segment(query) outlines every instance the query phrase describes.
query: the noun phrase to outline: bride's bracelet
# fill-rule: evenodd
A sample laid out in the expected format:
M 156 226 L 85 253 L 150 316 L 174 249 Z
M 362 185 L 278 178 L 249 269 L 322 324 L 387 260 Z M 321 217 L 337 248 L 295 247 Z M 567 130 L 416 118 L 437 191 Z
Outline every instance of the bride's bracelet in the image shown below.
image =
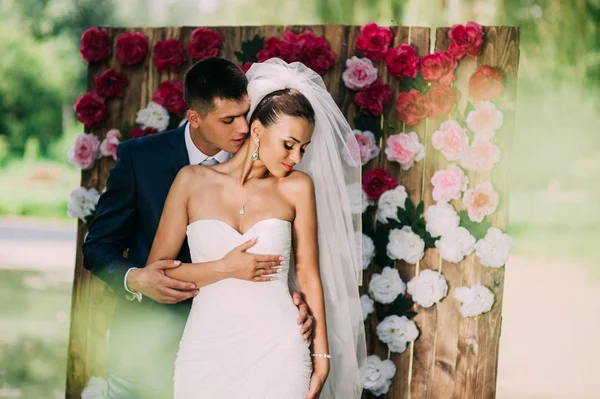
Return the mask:
M 326 358 L 330 359 L 331 357 L 331 355 L 329 354 L 314 354 L 314 353 L 310 355 L 313 357 Z

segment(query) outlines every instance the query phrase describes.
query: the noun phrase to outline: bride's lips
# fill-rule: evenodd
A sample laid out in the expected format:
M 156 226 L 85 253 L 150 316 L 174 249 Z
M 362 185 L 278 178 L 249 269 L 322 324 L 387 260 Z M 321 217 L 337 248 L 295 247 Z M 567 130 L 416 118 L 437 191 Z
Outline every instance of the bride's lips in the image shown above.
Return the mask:
M 291 171 L 293 168 L 293 166 L 283 163 L 281 164 L 289 171 Z

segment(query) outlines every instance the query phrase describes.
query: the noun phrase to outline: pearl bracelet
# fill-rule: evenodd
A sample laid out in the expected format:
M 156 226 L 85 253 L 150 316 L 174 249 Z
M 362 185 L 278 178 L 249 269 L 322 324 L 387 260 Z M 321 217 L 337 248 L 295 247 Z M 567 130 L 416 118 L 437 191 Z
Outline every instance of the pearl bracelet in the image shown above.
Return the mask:
M 331 355 L 329 354 L 311 354 L 311 356 L 316 357 L 322 358 L 326 358 L 330 359 L 331 357 Z

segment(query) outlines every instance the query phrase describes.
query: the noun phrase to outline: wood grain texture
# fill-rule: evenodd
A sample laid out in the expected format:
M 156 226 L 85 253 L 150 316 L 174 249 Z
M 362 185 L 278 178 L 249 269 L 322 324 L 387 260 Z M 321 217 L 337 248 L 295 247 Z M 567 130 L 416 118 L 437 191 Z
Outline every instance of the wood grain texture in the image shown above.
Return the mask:
M 420 338 L 402 354 L 391 354 L 390 358 L 396 364 L 397 373 L 388 394 L 378 398 L 491 398 L 495 396 L 504 274 L 504 269 L 482 268 L 474 254 L 458 265 L 440 260 L 437 250 L 432 249 L 417 266 L 398 261 L 395 266 L 406 283 L 422 269 L 440 270 L 448 280 L 449 288 L 448 298 L 431 308 L 425 309 L 415 305 L 418 315 L 415 320 L 420 330 Z M 91 376 L 106 376 L 103 363 L 106 341 L 114 304 L 114 293 L 84 268 L 81 249 L 88 226 L 80 222 L 78 226 L 76 264 L 73 287 L 67 380 L 67 398 L 78 398 Z M 365 165 L 364 170 L 381 167 L 386 168 L 405 186 L 412 201 L 416 204 L 423 198 L 426 206 L 433 205 L 430 180 L 432 174 L 449 163 L 431 146 L 431 136 L 445 118 L 430 118 L 413 127 L 404 126 L 397 118 L 394 106 L 401 85 L 398 79 L 388 75 L 384 61 L 375 61 L 382 79 L 392 87 L 393 96 L 384 113 L 381 155 Z M 504 113 L 504 124 L 494 139 L 504 155 L 491 173 L 469 173 L 472 185 L 490 179 L 501 196 L 499 210 L 489 219 L 492 225 L 506 230 L 508 210 L 509 156 L 513 141 L 519 50 L 519 32 L 517 28 L 503 27 L 485 27 L 486 41 L 481 56 L 461 61 L 454 86 L 463 93 L 458 106 L 463 110 L 467 102 L 468 79 L 480 63 L 503 69 L 507 81 L 506 90 L 499 102 L 499 107 Z M 190 58 L 177 72 L 159 72 L 152 64 L 152 48 L 156 41 L 173 38 L 181 40 L 187 48 L 194 27 L 170 27 L 166 28 L 108 28 L 113 42 L 120 33 L 139 31 L 149 37 L 150 52 L 143 63 L 129 67 L 119 65 L 114 57 L 106 61 L 89 65 L 88 71 L 88 90 L 94 90 L 94 77 L 110 66 L 126 74 L 130 82 L 124 97 L 108 100 L 109 117 L 97 127 L 87 131 L 95 134 L 102 140 L 110 128 L 121 128 L 127 123 L 135 127 L 136 112 L 147 105 L 153 92 L 162 81 L 183 77 L 185 71 L 194 63 Z M 351 124 L 357 112 L 353 99 L 355 93 L 345 87 L 341 78 L 346 59 L 358 54 L 354 44 L 360 33 L 360 26 L 329 25 L 307 26 L 275 26 L 213 27 L 223 35 L 223 44 L 219 56 L 238 62 L 233 53 L 240 50 L 242 41 L 249 40 L 256 35 L 281 37 L 286 28 L 298 32 L 309 29 L 318 35 L 323 35 L 336 55 L 334 67 L 322 77 L 331 94 Z M 426 158 L 407 171 L 401 171 L 399 164 L 388 162 L 384 152 L 386 138 L 393 134 L 415 131 L 426 148 Z M 458 312 L 460 303 L 451 297 L 456 286 L 484 284 L 495 292 L 496 302 L 491 312 L 478 318 L 464 319 Z M 393 47 L 406 42 L 416 47 L 419 57 L 428 54 L 430 47 L 430 29 L 421 27 L 391 27 L 394 37 Z M 104 188 L 113 162 L 111 158 L 102 158 L 91 170 L 82 172 L 81 185 L 87 188 L 94 187 L 100 191 Z M 368 353 L 388 358 L 387 346 L 378 340 L 376 332 L 377 320 L 372 314 L 366 323 Z M 437 28 L 435 50 L 443 50 L 448 46 L 447 28 Z M 367 293 L 373 267 L 364 272 L 361 294 Z M 453 203 L 458 209 L 463 209 L 462 202 Z M 376 398 L 365 391 L 363 398 Z

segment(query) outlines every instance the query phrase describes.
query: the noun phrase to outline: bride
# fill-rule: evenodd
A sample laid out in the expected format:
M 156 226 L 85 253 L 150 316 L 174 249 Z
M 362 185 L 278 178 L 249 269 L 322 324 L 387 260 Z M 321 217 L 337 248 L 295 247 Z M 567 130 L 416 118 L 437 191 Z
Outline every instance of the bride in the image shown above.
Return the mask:
M 360 164 L 352 131 L 317 74 L 300 63 L 288 64 L 278 58 L 252 66 L 248 73 L 248 90 L 251 106 L 248 118 L 251 132 L 242 147 L 230 161 L 212 166 L 187 166 L 180 171 L 169 192 L 148 263 L 172 257 L 178 252 L 186 233 L 193 262 L 210 262 L 221 258 L 235 247 L 250 239 L 249 253 L 280 254 L 281 265 L 277 273 L 256 277 L 254 282 L 227 277 L 211 284 L 203 283 L 192 263 L 167 272 L 170 277 L 195 282 L 200 289 L 194 300 L 180 345 L 175 367 L 175 398 L 274 398 L 357 398 L 361 397 L 358 368 L 365 356 L 364 329 L 358 291 L 361 273 L 359 239 L 360 215 L 352 215 L 346 185 L 360 182 Z M 316 324 L 313 343 L 306 342 L 298 332 L 297 311 L 289 294 L 288 284 L 300 291 L 311 311 Z

